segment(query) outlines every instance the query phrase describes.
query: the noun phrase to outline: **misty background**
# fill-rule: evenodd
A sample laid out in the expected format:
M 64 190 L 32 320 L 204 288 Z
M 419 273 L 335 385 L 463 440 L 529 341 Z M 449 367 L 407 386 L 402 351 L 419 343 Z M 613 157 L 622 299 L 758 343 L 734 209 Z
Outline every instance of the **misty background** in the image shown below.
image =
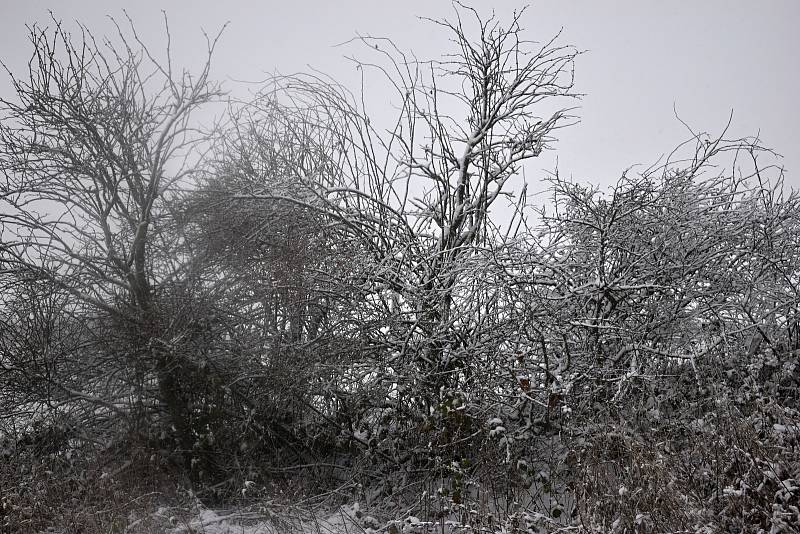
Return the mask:
M 575 89 L 585 95 L 576 111 L 581 125 L 559 131 L 560 143 L 525 170 L 531 186 L 557 166 L 562 176 L 605 186 L 614 183 L 629 165 L 649 166 L 691 136 L 674 112 L 694 130 L 719 136 L 733 111 L 728 137 L 760 136 L 763 144 L 782 155 L 788 186 L 800 188 L 800 177 L 795 170 L 800 166 L 800 112 L 797 103 L 800 3 L 789 0 L 762 2 L 664 2 L 631 0 L 607 2 L 549 0 L 530 3 L 524 22 L 526 35 L 545 42 L 562 30 L 560 42 L 587 51 L 576 60 Z M 358 93 L 361 74 L 346 56 L 359 52 L 358 47 L 342 44 L 359 34 L 391 38 L 402 50 L 414 52 L 419 58 L 434 57 L 447 48 L 446 35 L 417 17 L 444 18 L 455 13 L 451 2 L 404 1 L 400 2 L 343 1 L 249 2 L 178 1 L 166 3 L 93 0 L 80 2 L 9 2 L 0 7 L 0 48 L 3 60 L 12 72 L 22 72 L 31 53 L 25 24 L 52 24 L 48 10 L 65 23 L 79 21 L 99 37 L 114 33 L 109 14 L 124 22 L 123 8 L 130 15 L 142 39 L 156 51 L 163 51 L 166 42 L 162 8 L 168 17 L 175 65 L 193 69 L 203 61 L 205 47 L 202 29 L 212 36 L 228 23 L 212 61 L 212 78 L 220 80 L 235 94 L 248 88 L 239 81 L 258 81 L 270 73 L 289 74 L 317 69 Z M 386 86 L 366 86 L 373 120 L 394 120 L 386 103 Z M 502 0 L 491 3 L 499 15 L 524 7 L 524 2 Z M 7 77 L 0 78 L 0 91 L 8 97 L 10 86 Z

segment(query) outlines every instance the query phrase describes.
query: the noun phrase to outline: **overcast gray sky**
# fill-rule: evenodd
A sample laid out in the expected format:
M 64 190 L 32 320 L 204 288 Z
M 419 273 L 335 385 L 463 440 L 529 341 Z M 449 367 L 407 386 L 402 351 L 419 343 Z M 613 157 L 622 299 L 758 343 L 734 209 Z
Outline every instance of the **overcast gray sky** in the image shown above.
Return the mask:
M 795 97 L 800 76 L 800 2 L 792 0 L 754 2 L 725 0 L 686 1 L 581 1 L 549 0 L 532 2 L 523 24 L 532 40 L 548 39 L 563 27 L 562 43 L 588 50 L 576 64 L 576 90 L 586 94 L 580 105 L 581 124 L 562 132 L 558 150 L 533 169 L 552 169 L 557 154 L 561 174 L 605 185 L 614 182 L 622 170 L 634 164 L 650 164 L 690 135 L 674 116 L 673 107 L 695 129 L 719 134 L 733 109 L 734 117 L 729 136 L 761 135 L 764 143 L 783 155 L 789 184 L 800 190 L 800 111 Z M 125 7 L 145 40 L 157 46 L 163 42 L 162 8 L 168 12 L 175 60 L 188 66 L 200 64 L 204 43 L 200 29 L 213 33 L 230 20 L 215 57 L 215 72 L 218 79 L 256 80 L 266 72 L 292 73 L 314 67 L 351 86 L 357 80 L 354 65 L 341 57 L 350 50 L 335 46 L 359 33 L 393 38 L 401 47 L 413 49 L 421 57 L 435 56 L 447 44 L 434 26 L 417 21 L 418 16 L 441 18 L 454 13 L 449 1 L 305 0 L 286 1 L 186 0 L 167 2 L 105 0 L 4 2 L 0 8 L 0 57 L 16 72 L 24 67 L 31 50 L 26 38 L 25 23 L 48 21 L 50 8 L 59 19 L 81 21 L 99 35 L 111 31 L 106 15 L 121 17 Z M 474 4 L 492 6 L 500 17 L 527 3 L 506 0 Z M 3 78 L 0 91 L 8 95 L 8 82 Z

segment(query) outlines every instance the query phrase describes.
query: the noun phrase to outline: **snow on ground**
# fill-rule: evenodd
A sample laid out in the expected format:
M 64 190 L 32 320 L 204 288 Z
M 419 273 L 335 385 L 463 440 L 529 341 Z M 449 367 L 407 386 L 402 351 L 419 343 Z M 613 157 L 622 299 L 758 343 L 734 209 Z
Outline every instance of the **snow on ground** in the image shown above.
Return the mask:
M 222 511 L 199 508 L 189 521 L 182 523 L 174 518 L 168 518 L 174 526 L 169 534 L 340 534 L 374 534 L 380 526 L 376 520 L 368 515 L 361 514 L 357 503 L 352 506 L 343 506 L 332 513 L 325 515 L 301 515 L 297 512 L 275 513 L 259 513 L 236 511 Z

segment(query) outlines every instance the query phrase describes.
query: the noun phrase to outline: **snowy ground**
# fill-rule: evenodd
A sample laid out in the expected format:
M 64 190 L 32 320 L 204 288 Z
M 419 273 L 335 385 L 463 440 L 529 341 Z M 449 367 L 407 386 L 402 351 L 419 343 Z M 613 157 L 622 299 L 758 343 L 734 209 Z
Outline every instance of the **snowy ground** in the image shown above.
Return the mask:
M 343 506 L 336 511 L 325 514 L 304 514 L 290 511 L 277 513 L 265 512 L 224 511 L 199 508 L 187 522 L 169 516 L 169 510 L 159 510 L 158 515 L 173 525 L 170 534 L 328 534 L 371 534 L 379 532 L 392 532 L 398 534 L 420 532 L 425 525 L 416 518 L 410 517 L 402 522 L 384 525 L 368 514 L 362 513 L 358 504 Z
M 342 506 L 337 510 L 324 514 L 319 513 L 302 515 L 298 512 L 286 511 L 270 514 L 237 511 L 226 511 L 199 509 L 188 520 L 181 522 L 159 511 L 162 518 L 168 520 L 172 527 L 166 531 L 170 534 L 434 534 L 461 534 L 522 532 L 564 532 L 573 531 L 574 527 L 560 525 L 538 514 L 523 514 L 510 523 L 503 524 L 499 523 L 490 528 L 471 526 L 443 519 L 439 521 L 429 522 L 422 521 L 416 517 L 408 515 L 403 519 L 382 523 L 360 510 L 358 504 Z
M 323 518 L 317 517 L 310 518 L 267 516 L 263 514 L 235 513 L 229 513 L 211 510 L 202 510 L 186 524 L 176 526 L 172 531 L 175 534 L 192 533 L 215 534 L 281 534 L 285 533 L 310 534 L 340 534 L 362 531 L 349 515 L 344 512 Z M 171 523 L 178 522 L 173 519 Z

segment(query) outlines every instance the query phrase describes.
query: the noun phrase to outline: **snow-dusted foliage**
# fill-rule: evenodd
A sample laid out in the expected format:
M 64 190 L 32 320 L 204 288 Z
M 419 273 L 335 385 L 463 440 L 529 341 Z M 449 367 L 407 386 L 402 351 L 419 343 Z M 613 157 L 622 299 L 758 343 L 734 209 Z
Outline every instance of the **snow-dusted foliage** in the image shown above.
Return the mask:
M 141 44 L 133 28 L 117 47 L 33 27 L 31 72 L 12 80 L 18 99 L 3 102 L 0 135 L 0 435 L 1 529 L 37 532 L 57 524 L 70 531 L 467 533 L 729 531 L 790 532 L 800 521 L 798 285 L 800 281 L 800 198 L 786 189 L 774 155 L 755 139 L 698 134 L 657 167 L 624 174 L 608 192 L 550 175 L 548 202 L 536 209 L 527 197 L 522 166 L 553 146 L 557 130 L 572 123 L 574 48 L 527 40 L 517 12 L 508 21 L 458 5 L 454 21 L 432 22 L 454 45 L 442 59 L 424 60 L 402 52 L 386 39 L 358 38 L 366 55 L 354 67 L 388 82 L 398 120 L 387 130 L 372 123 L 366 101 L 320 75 L 273 76 L 248 101 L 229 101 L 224 121 L 201 134 L 189 113 L 222 95 L 206 76 L 180 75 Z

